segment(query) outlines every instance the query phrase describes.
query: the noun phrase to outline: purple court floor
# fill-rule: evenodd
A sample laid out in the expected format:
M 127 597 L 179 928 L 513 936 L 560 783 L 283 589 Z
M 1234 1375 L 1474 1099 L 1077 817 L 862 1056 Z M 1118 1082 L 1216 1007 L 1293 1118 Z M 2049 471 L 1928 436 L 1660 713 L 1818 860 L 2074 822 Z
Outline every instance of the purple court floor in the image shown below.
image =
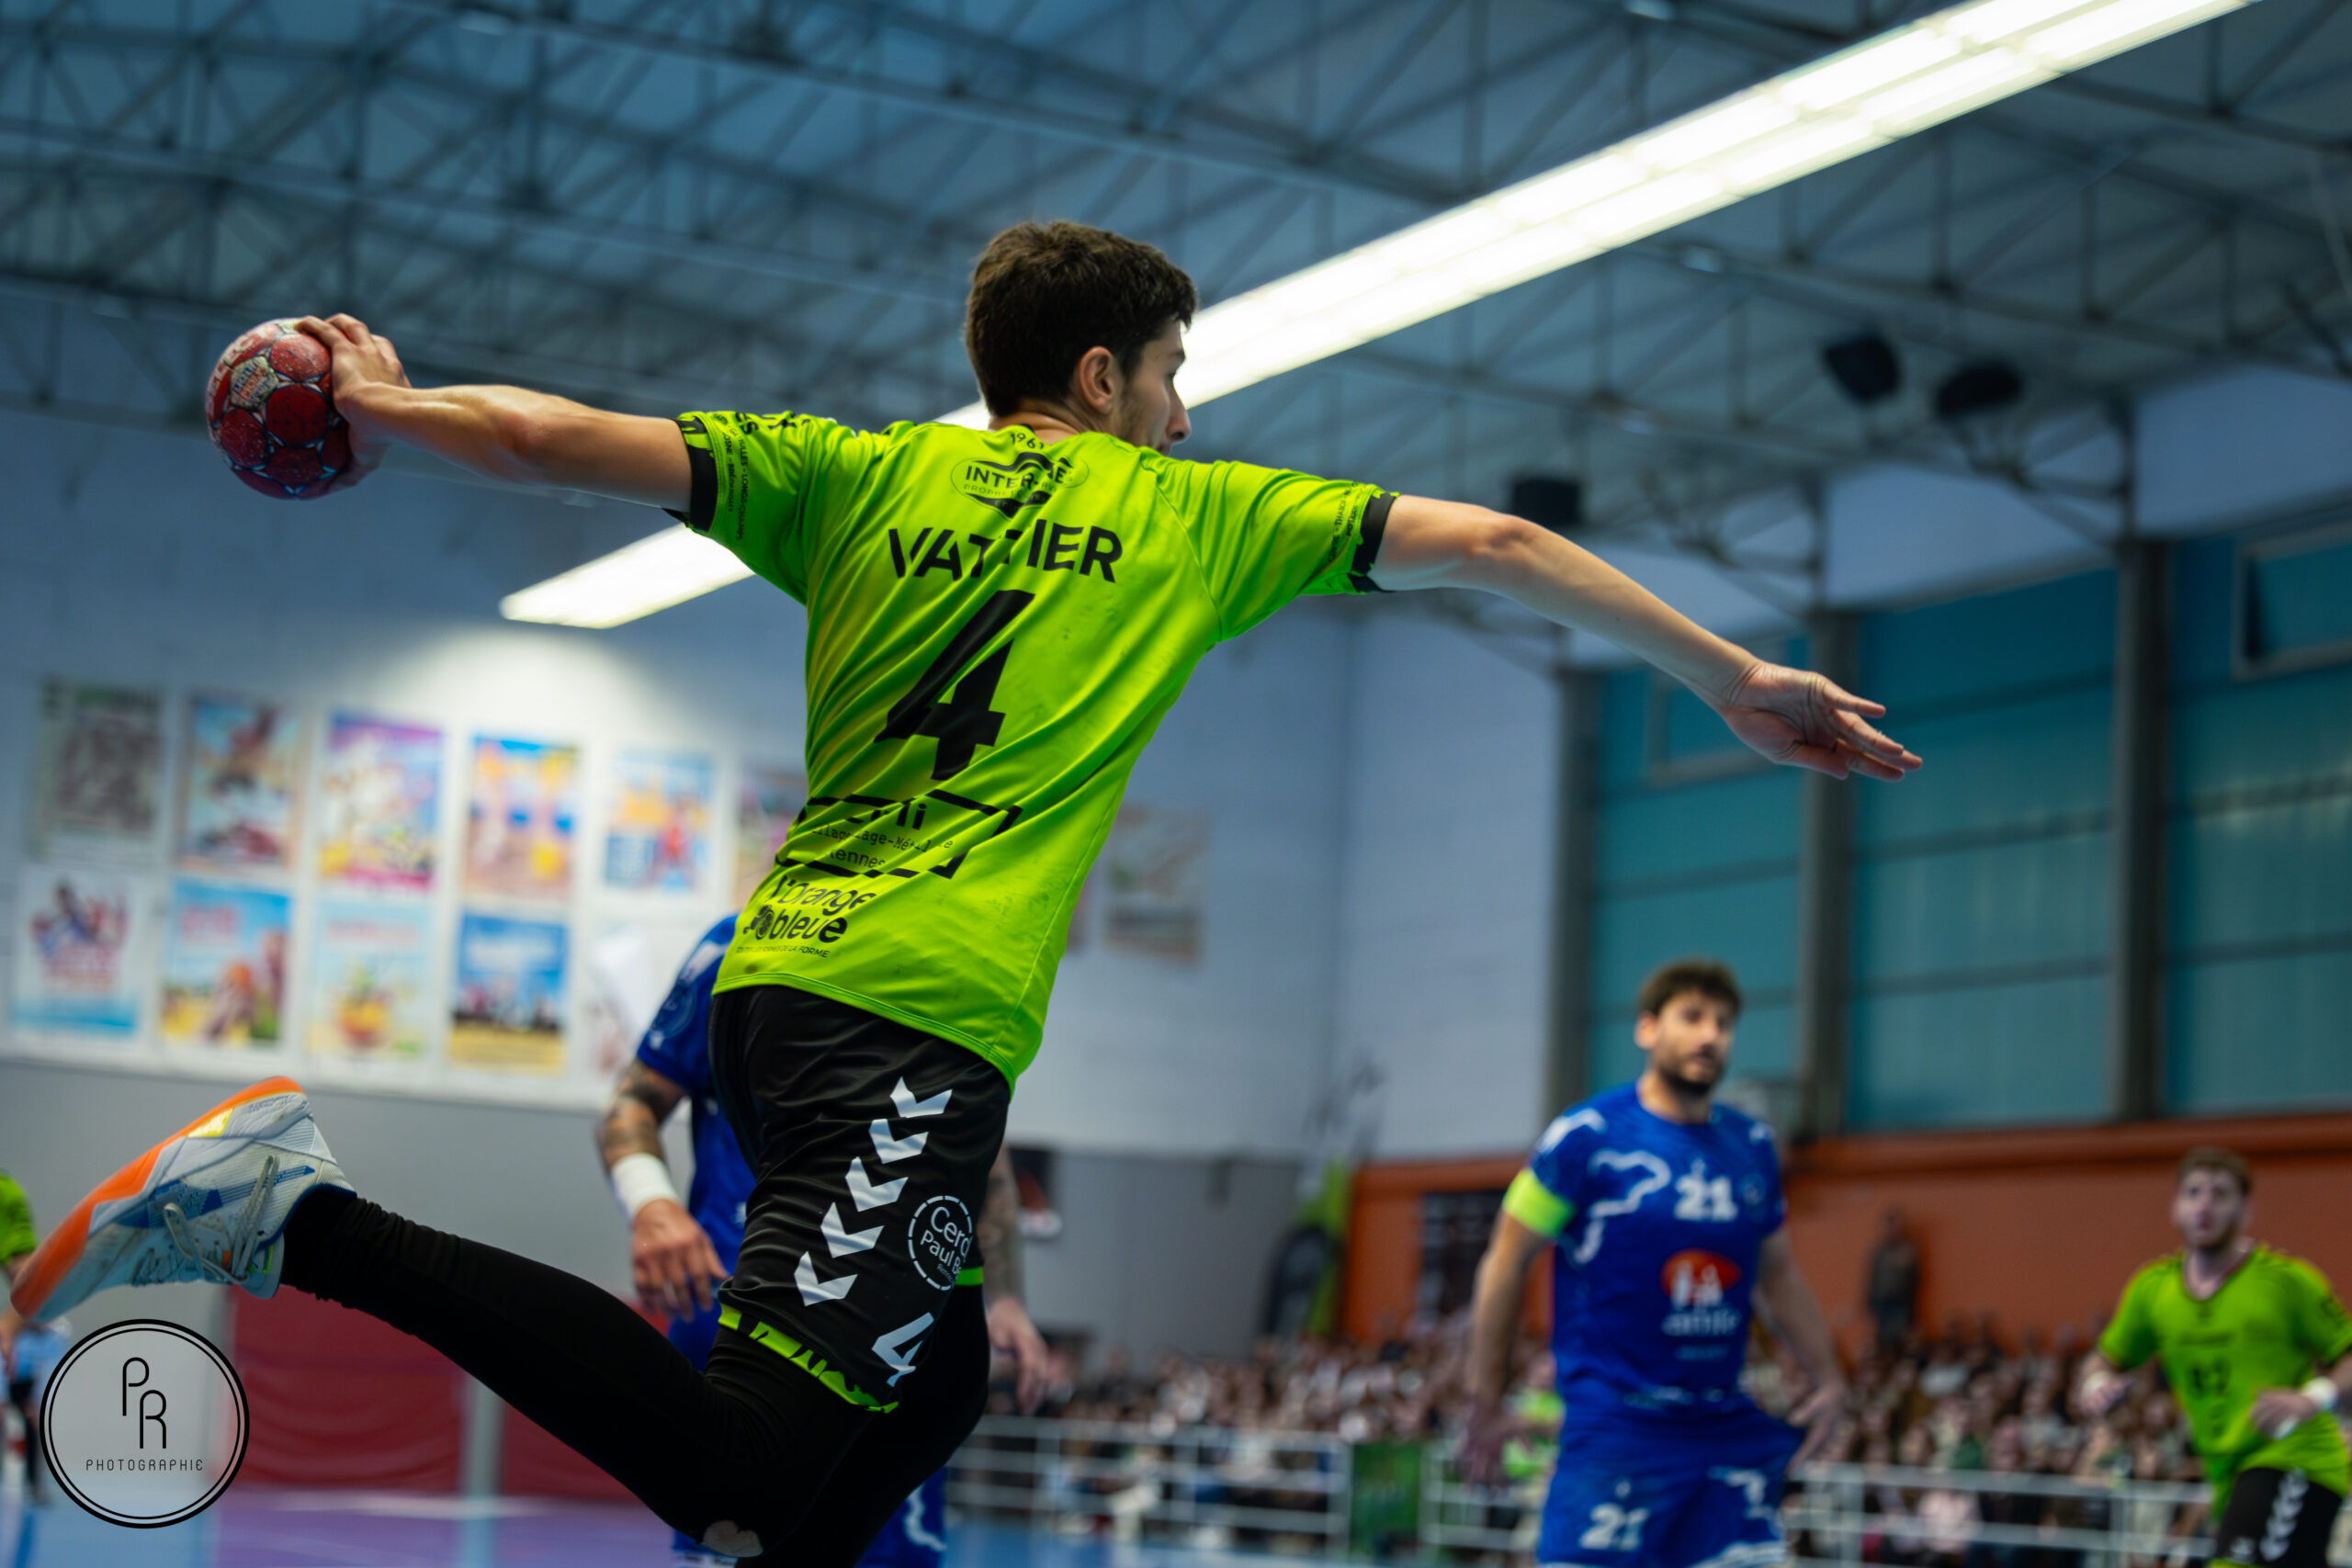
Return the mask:
M 670 1568 L 669 1531 L 636 1506 L 519 1499 L 470 1499 L 408 1494 L 238 1491 L 197 1520 L 162 1529 L 132 1530 L 108 1526 L 62 1500 L 27 1509 L 14 1495 L 0 1502 L 0 1568 Z M 946 1568 L 1306 1568 L 1306 1560 L 1061 1539 L 995 1526 L 967 1523 L 952 1529 Z

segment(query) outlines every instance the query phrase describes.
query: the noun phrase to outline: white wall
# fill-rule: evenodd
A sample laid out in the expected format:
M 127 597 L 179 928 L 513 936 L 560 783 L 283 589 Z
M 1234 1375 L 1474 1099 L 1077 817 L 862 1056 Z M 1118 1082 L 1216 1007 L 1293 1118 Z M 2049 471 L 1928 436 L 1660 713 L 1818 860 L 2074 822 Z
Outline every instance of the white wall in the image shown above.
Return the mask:
M 1379 1075 L 1374 1151 L 1384 1158 L 1493 1152 L 1530 1141 L 1554 1109 L 1544 1106 L 1548 1002 L 1545 955 L 1549 926 L 1557 717 L 1552 683 L 1450 627 L 1391 615 L 1359 623 L 1349 725 L 1346 851 L 1340 887 L 1334 1061 L 1342 1075 L 1368 1064 Z

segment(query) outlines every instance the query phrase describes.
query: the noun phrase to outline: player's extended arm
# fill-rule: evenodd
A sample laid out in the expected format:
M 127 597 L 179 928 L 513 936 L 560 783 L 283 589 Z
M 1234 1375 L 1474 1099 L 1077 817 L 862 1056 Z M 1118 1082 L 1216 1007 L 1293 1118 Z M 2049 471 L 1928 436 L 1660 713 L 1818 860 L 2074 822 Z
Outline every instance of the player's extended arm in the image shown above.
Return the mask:
M 391 443 L 405 442 L 490 479 L 583 491 L 678 511 L 689 504 L 691 476 L 684 441 L 673 421 L 614 413 L 522 388 L 471 386 L 418 389 L 410 386 L 392 344 L 349 315 L 301 319 L 300 327 L 329 347 L 335 407 L 350 426 L 355 481 L 378 466 Z
M 1785 1227 L 1767 1237 L 1760 1247 L 1755 1300 L 1769 1326 L 1792 1348 L 1812 1382 L 1809 1393 L 1788 1416 L 1791 1423 L 1806 1429 L 1806 1440 L 1791 1461 L 1792 1468 L 1808 1461 L 1828 1439 L 1845 1407 L 1846 1388 L 1835 1345 L 1822 1306 L 1796 1262 Z
M 977 1226 L 977 1244 L 984 1271 L 988 1332 L 992 1348 L 1014 1359 L 1018 1404 L 1024 1414 L 1035 1411 L 1046 1393 L 1051 1352 L 1026 1311 L 1024 1241 L 1020 1229 L 1018 1187 L 1009 1151 L 1001 1146 L 989 1172 L 986 1201 Z
M 1456 1453 L 1457 1470 L 1473 1485 L 1494 1485 L 1500 1482 L 1502 1449 L 1519 1427 L 1504 1403 L 1510 1382 L 1510 1355 L 1521 1313 L 1527 1269 L 1535 1257 L 1552 1243 L 1552 1239 L 1505 1212 L 1498 1215 L 1490 1241 L 1478 1267 L 1472 1306 L 1469 1358 L 1470 1411 Z
M 634 1059 L 625 1066 L 597 1132 L 600 1153 L 631 1224 L 631 1265 L 634 1284 L 648 1310 L 681 1317 L 708 1308 L 717 1284 L 727 1276 L 707 1235 L 678 1201 L 668 1173 L 660 1135 L 661 1125 L 685 1096 L 682 1088 L 664 1075 Z
M 1381 588 L 1394 590 L 1450 586 L 1478 589 L 1509 597 L 1548 620 L 1605 637 L 1680 681 L 1716 711 L 1742 741 L 1771 760 L 1841 777 L 1853 773 L 1892 781 L 1920 765 L 1920 759 L 1865 722 L 1884 713 L 1883 705 L 1848 694 L 1821 675 L 1772 665 L 1694 624 L 1611 566 L 1554 533 L 1516 517 L 1462 503 L 1400 495 L 1393 503 L 1370 576 Z
M 2315 1416 L 2352 1406 L 2352 1352 L 2336 1360 L 2326 1375 L 2312 1379 L 2298 1389 L 2270 1388 L 2258 1393 L 2252 1407 L 2251 1419 L 2256 1427 L 2278 1438 Z

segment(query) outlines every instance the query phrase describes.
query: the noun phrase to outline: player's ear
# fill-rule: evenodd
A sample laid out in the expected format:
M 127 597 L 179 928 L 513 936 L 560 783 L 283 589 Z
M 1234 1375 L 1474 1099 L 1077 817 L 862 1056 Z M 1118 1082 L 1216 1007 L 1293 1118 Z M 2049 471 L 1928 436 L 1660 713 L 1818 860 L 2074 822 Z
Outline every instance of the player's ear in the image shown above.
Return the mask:
M 1099 345 L 1086 350 L 1073 368 L 1069 389 L 1072 400 L 1079 406 L 1099 414 L 1107 413 L 1120 390 L 1121 379 L 1115 357 L 1107 348 Z

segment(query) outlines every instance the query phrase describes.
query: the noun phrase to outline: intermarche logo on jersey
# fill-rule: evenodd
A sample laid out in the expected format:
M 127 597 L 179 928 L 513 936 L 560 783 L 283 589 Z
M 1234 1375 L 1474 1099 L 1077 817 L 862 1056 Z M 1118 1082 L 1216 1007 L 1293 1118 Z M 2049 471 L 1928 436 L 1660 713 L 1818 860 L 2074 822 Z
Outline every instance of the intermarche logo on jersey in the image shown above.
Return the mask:
M 89 1513 L 119 1526 L 151 1528 L 180 1522 L 204 1511 L 226 1491 L 242 1463 L 250 1428 L 245 1392 L 229 1359 L 203 1336 L 179 1325 L 153 1319 L 110 1325 L 84 1337 L 66 1352 L 44 1391 L 41 1416 L 49 1462 L 62 1490 Z

